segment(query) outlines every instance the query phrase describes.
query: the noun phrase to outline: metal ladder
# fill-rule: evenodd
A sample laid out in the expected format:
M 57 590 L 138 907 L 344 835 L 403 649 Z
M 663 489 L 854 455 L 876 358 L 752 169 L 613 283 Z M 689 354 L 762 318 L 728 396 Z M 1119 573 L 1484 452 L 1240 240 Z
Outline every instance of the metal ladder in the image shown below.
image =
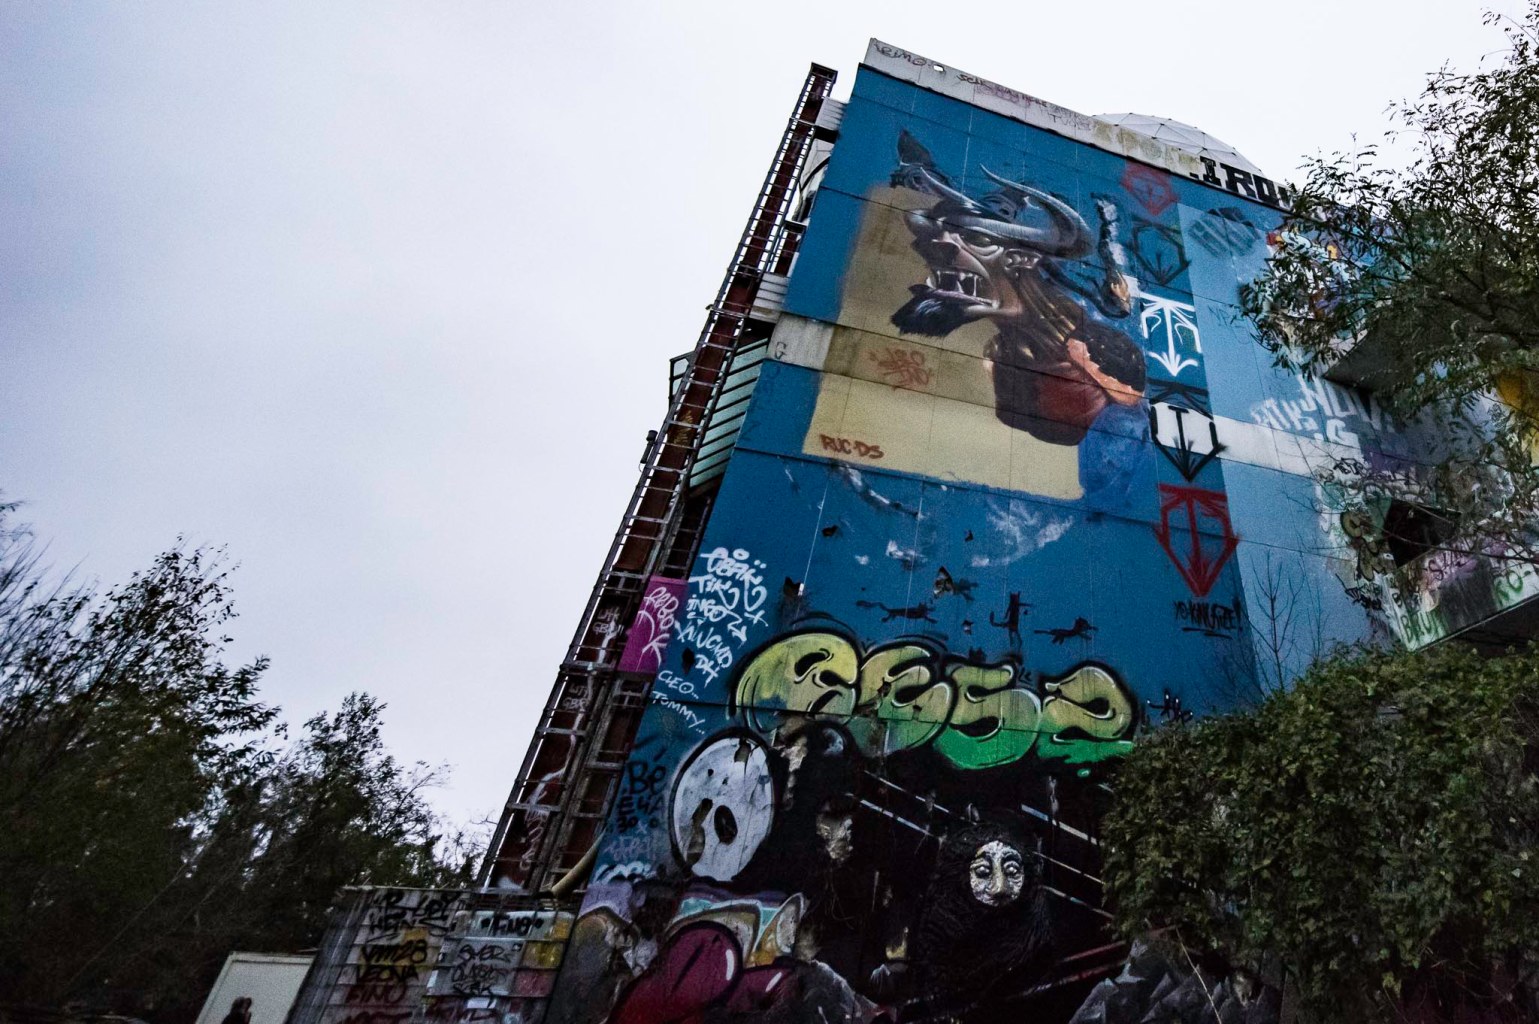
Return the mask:
M 831 136 L 815 123 L 837 73 L 816 63 L 811 68 L 681 382 L 662 425 L 646 453 L 638 481 L 586 605 L 482 865 L 481 885 L 531 893 L 544 892 L 578 866 L 597 840 L 643 710 L 650 679 L 616 671 L 620 635 L 636 613 L 648 577 L 660 567 L 688 572 L 709 513 L 710 495 L 690 495 L 689 477 L 740 344 L 763 342 L 771 327 L 750 317 L 760 281 L 767 272 L 785 272 L 801 238 L 800 225 L 787 225 L 789 209 L 813 138 Z

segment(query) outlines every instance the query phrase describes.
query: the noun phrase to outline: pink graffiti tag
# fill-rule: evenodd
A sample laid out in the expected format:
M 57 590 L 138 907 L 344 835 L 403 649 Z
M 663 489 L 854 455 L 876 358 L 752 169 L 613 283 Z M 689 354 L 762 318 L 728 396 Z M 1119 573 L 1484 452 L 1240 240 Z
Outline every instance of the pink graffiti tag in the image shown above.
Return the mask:
M 655 673 L 661 666 L 681 608 L 687 580 L 654 576 L 649 579 L 646 591 L 627 637 L 618 667 L 623 672 Z

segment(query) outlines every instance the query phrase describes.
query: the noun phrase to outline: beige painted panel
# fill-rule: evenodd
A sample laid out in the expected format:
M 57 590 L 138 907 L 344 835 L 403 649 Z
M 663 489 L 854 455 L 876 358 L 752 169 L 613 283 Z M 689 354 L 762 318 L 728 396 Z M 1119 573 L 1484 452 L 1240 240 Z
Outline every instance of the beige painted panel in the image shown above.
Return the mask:
M 928 279 L 929 268 L 912 247 L 914 237 L 904 218 L 908 211 L 930 209 L 937 199 L 914 190 L 886 187 L 873 188 L 867 195 L 859 231 L 845 274 L 839 322 L 845 326 L 898 339 L 899 334 L 890 317 L 911 298 L 910 288 Z M 920 338 L 924 344 L 981 359 L 997 328 L 982 319 L 961 327 L 942 338 Z M 911 336 L 899 339 L 906 342 L 917 340 Z
M 1077 447 L 1049 444 L 1000 423 L 991 408 L 909 389 L 825 372 L 821 378 L 819 394 L 802 451 L 857 464 L 1071 500 L 1080 497 Z

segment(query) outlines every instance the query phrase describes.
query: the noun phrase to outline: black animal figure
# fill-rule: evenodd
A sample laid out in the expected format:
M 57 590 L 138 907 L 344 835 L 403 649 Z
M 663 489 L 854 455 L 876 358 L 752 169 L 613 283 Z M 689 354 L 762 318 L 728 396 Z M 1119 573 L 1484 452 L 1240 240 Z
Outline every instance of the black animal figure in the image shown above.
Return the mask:
M 955 594 L 970 603 L 974 600 L 973 593 L 976 586 L 976 581 L 960 578 L 954 578 L 943 565 L 938 571 L 933 584 L 933 593 L 936 598 L 948 593 Z
M 934 623 L 939 622 L 929 614 L 932 609 L 932 605 L 923 603 L 908 607 L 894 608 L 881 603 L 861 600 L 856 602 L 856 607 L 867 608 L 879 608 L 886 614 L 882 622 L 890 622 L 896 619 L 905 619 L 923 621 Z
M 989 621 L 994 626 L 1008 629 L 1010 643 L 1017 647 L 1021 644 L 1020 621 L 1024 614 L 1028 614 L 1033 605 L 1029 603 L 1022 603 L 1020 592 L 1012 592 L 1009 596 L 1008 604 L 1002 621 L 990 614 Z
M 1084 640 L 1089 640 L 1091 634 L 1097 631 L 1097 627 L 1093 626 L 1088 620 L 1082 617 L 1077 617 L 1072 627 L 1068 628 L 1042 629 L 1034 630 L 1035 633 L 1052 636 L 1052 644 L 1059 645 L 1072 638 L 1078 638 Z

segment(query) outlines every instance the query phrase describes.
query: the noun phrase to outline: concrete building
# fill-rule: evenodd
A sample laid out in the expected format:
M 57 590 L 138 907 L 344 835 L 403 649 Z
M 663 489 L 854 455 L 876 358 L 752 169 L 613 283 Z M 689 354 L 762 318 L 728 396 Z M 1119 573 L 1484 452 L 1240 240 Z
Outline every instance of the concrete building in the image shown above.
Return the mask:
M 340 966 L 313 1019 L 379 1024 L 406 1005 L 432 1017 L 623 1024 L 724 1020 L 1140 1021 L 1220 1012 L 1223 1020 L 1276 1020 L 1282 996 L 1262 979 L 1206 978 L 1110 937 L 1100 902 L 1098 824 L 1118 758 L 1158 723 L 1233 709 L 1286 682 L 1333 642 L 1396 637 L 1414 645 L 1471 629 L 1502 637 L 1503 614 L 1537 592 L 1535 577 L 1466 558 L 1420 595 L 1399 601 L 1356 557 L 1348 533 L 1385 526 L 1344 518 L 1316 471 L 1335 460 L 1405 452 L 1370 397 L 1346 383 L 1301 380 L 1273 368 L 1237 311 L 1239 286 L 1260 271 L 1286 192 L 1226 145 L 1178 123 L 1133 115 L 1086 116 L 874 40 L 845 103 L 833 99 L 834 72 L 812 67 L 695 350 L 673 362 L 670 403 L 488 855 L 484 891 L 452 894 L 361 893 L 330 957 Z M 347 990 L 380 964 L 400 989 Z M 1402 542 L 1396 562 L 1437 555 Z

